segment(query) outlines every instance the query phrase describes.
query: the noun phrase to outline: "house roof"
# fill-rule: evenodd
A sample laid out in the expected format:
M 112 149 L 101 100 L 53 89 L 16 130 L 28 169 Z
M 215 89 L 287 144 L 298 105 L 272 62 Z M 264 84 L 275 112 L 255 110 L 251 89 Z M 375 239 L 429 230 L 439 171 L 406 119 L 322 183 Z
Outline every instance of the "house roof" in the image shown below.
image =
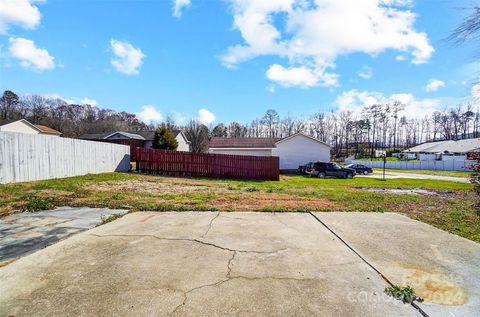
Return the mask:
M 35 125 L 31 123 L 25 119 L 20 119 L 18 120 L 2 120 L 0 124 L 0 126 L 2 126 L 10 124 L 16 122 L 21 122 L 26 125 L 39 132 L 42 132 L 42 130 Z
M 403 152 L 426 153 L 465 153 L 472 152 L 476 150 L 480 149 L 480 137 L 475 139 L 469 139 L 454 141 L 454 140 L 431 142 L 421 144 L 406 150 Z
M 257 138 L 235 137 L 226 138 L 220 137 L 215 137 L 210 140 L 209 145 L 210 148 L 263 148 L 268 149 L 275 148 L 276 140 L 271 138 Z
M 147 130 L 145 131 L 122 131 L 110 132 L 90 134 L 85 134 L 81 136 L 80 135 L 80 139 L 93 140 L 101 140 L 106 138 L 116 133 L 120 133 L 130 138 L 134 139 L 138 139 L 150 141 L 154 139 L 155 130 Z M 176 138 L 182 131 L 180 130 L 172 130 L 173 133 Z
M 36 124 L 35 126 L 44 134 L 61 135 L 62 133 L 56 130 L 46 126 L 42 125 L 40 125 Z
M 145 140 L 146 139 L 142 136 L 138 134 L 126 132 L 121 131 L 117 131 L 117 132 L 112 133 L 104 137 L 103 139 L 107 139 L 116 134 L 120 134 L 130 139 L 143 140 Z
M 294 137 L 300 135 L 313 140 L 319 143 L 328 145 L 328 144 L 306 135 L 302 133 L 297 133 L 284 138 L 254 138 L 232 137 L 228 138 L 216 137 L 211 139 L 209 143 L 209 148 L 232 148 L 241 149 L 245 148 L 250 149 L 254 148 L 257 149 L 268 149 L 275 148 L 277 144 L 278 144 Z

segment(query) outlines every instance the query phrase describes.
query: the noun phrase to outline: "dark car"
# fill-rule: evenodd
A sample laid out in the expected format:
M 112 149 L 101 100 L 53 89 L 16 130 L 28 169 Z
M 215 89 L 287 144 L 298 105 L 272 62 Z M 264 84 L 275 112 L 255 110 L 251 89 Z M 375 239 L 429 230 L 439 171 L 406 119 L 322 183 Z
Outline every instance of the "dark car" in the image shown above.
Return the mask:
M 334 177 L 353 178 L 356 173 L 354 169 L 342 167 L 337 163 L 331 162 L 317 162 L 313 164 L 312 170 L 306 173 L 308 174 L 320 178 L 330 177 Z
M 350 164 L 345 167 L 352 169 L 354 169 L 355 170 L 357 174 L 361 174 L 368 175 L 369 173 L 373 173 L 373 169 L 364 165 L 360 164 Z
M 313 167 L 314 162 L 310 162 L 304 165 L 300 165 L 298 169 L 298 172 L 305 175 L 309 173 Z

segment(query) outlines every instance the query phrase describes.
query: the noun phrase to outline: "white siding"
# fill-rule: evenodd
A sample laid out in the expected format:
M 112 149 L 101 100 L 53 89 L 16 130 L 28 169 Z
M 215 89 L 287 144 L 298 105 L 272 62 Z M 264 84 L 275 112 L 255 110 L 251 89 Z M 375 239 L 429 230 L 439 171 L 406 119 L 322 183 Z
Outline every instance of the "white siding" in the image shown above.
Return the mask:
M 179 133 L 176 137 L 176 139 L 178 143 L 177 151 L 190 151 L 190 147 L 188 143 L 186 141 L 182 134 L 183 133 Z
M 71 139 L 39 134 L 37 135 L 21 133 L 0 132 L 0 183 L 19 182 L 77 176 L 92 173 L 98 173 L 120 171 L 128 171 L 130 167 L 130 146 L 108 143 Z
M 272 150 L 270 149 L 219 149 L 211 149 L 210 148 L 209 153 L 220 154 L 241 155 L 256 156 L 272 156 Z
M 39 134 L 39 131 L 33 128 L 27 124 L 22 121 L 17 121 L 1 126 L 0 127 L 0 131 L 3 132 L 13 132 L 22 133 L 35 134 Z
M 272 156 L 278 156 L 280 161 L 280 169 L 282 170 L 297 169 L 299 165 L 303 165 L 311 161 L 330 161 L 330 147 L 326 144 L 318 142 L 310 138 L 300 134 L 299 134 L 278 143 L 272 151 Z

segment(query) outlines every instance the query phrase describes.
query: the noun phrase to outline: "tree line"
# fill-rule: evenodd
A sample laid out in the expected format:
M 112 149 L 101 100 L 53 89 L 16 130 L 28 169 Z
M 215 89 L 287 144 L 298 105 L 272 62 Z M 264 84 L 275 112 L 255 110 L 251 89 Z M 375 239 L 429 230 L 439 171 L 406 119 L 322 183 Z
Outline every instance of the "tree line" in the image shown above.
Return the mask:
M 220 123 L 211 129 L 211 137 L 253 137 L 282 138 L 300 132 L 327 143 L 331 145 L 335 156 L 348 156 L 355 153 L 359 156 L 369 157 L 374 155 L 375 150 L 382 150 L 397 151 L 425 142 L 439 140 L 455 140 L 475 137 L 479 137 L 480 113 L 478 109 L 473 110 L 473 106 L 469 104 L 435 112 L 420 118 L 408 118 L 403 111 L 405 107 L 400 101 L 395 102 L 365 106 L 361 112 L 344 111 L 327 113 L 319 112 L 307 118 L 295 118 L 289 115 L 282 117 L 273 109 L 267 110 L 263 117 L 252 120 L 248 125 L 234 122 L 228 124 Z
M 377 149 L 396 151 L 428 141 L 439 140 L 455 140 L 474 137 L 479 137 L 480 112 L 470 104 L 458 106 L 418 118 L 408 118 L 404 112 L 404 106 L 400 101 L 365 106 L 361 112 L 344 111 L 327 113 L 319 112 L 305 118 L 296 118 L 289 115 L 281 117 L 275 109 L 267 110 L 264 115 L 246 124 L 238 122 L 222 123 L 209 127 L 200 123 L 196 120 L 191 120 L 185 124 L 176 124 L 170 116 L 162 125 L 170 129 L 182 129 L 190 141 L 194 152 L 203 152 L 208 150 L 208 140 L 212 137 L 244 137 L 283 138 L 300 132 L 331 145 L 335 156 L 344 157 L 354 154 L 366 157 L 373 156 Z M 70 104 L 60 98 L 52 98 L 31 94 L 20 97 L 11 91 L 5 91 L 0 99 L 0 120 L 24 118 L 35 124 L 43 124 L 62 132 L 65 137 L 78 137 L 84 134 L 117 131 L 131 131 L 154 130 L 157 126 L 145 124 L 135 114 L 100 108 L 86 104 Z
M 12 91 L 6 90 L 0 98 L 0 120 L 12 120 L 25 119 L 34 124 L 41 124 L 50 127 L 63 133 L 63 136 L 75 138 L 87 133 L 98 133 L 114 131 L 135 131 L 153 129 L 153 127 L 146 124 L 139 120 L 135 114 L 129 113 L 124 111 L 120 112 L 108 109 L 103 109 L 87 104 L 71 104 L 59 98 L 51 98 L 33 94 L 19 96 Z

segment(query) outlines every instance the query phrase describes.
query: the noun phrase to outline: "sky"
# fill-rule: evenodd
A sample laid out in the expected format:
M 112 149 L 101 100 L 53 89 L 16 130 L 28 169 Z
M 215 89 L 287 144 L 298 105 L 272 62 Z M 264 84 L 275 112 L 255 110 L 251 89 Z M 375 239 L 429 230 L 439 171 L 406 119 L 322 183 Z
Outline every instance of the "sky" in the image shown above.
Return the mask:
M 456 46 L 445 40 L 468 12 L 464 9 L 476 1 L 468 0 L 190 0 L 0 0 L 0 90 L 9 89 L 21 95 L 30 93 L 62 98 L 68 101 L 135 113 L 147 123 L 160 121 L 171 115 L 180 124 L 193 117 L 206 124 L 235 121 L 248 122 L 263 115 L 267 109 L 276 109 L 280 115 L 304 118 L 316 113 L 347 110 L 358 114 L 365 105 L 397 100 L 405 104 L 404 114 L 408 117 L 419 117 L 480 98 L 480 85 L 476 85 L 480 68 L 475 43 Z

